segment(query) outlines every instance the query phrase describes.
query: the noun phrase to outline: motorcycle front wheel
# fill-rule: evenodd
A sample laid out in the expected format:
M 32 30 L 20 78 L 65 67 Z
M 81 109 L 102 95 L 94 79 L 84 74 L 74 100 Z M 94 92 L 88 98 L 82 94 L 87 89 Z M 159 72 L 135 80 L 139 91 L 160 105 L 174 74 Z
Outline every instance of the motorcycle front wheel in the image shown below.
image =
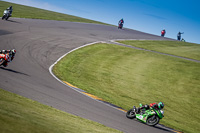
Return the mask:
M 2 21 L 5 17 L 5 14 L 2 18 Z
M 129 109 L 131 110 L 127 111 L 126 116 L 127 118 L 132 119 L 136 117 L 136 113 L 134 109 Z
M 0 67 L 4 62 L 5 60 L 1 58 L 0 61 Z
M 146 123 L 147 125 L 154 126 L 159 123 L 159 119 L 160 120 L 158 116 L 154 115 L 149 117 L 148 116 Z

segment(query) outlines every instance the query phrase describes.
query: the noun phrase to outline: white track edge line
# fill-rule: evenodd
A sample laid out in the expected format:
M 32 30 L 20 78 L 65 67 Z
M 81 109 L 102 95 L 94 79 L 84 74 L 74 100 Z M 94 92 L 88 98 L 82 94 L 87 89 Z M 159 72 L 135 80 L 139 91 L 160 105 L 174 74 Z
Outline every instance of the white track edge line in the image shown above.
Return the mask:
M 74 88 L 68 85 L 62 81 L 53 74 L 52 69 L 54 66 L 56 64 L 63 58 L 70 53 L 81 48 L 91 45 L 99 43 L 107 43 L 103 41 L 97 41 L 95 42 L 89 43 L 76 48 L 68 52 L 62 56 L 54 63 L 49 67 L 49 71 L 50 73 L 53 77 L 64 85 L 71 88 L 72 89 L 78 92 L 79 93 L 84 95 L 98 102 L 104 103 L 103 104 L 118 110 L 119 111 L 126 113 L 126 112 L 110 105 L 105 103 L 104 102 L 93 98 L 89 96 Z M 113 39 L 115 40 L 110 40 L 108 41 L 112 42 L 119 43 L 115 41 L 122 40 L 148 40 L 146 39 Z M 176 132 L 176 130 L 169 128 L 165 126 L 164 127 L 171 131 L 174 132 Z M 163 127 L 163 125 L 158 124 L 158 126 L 159 126 Z
M 52 70 L 55 64 L 56 64 L 63 58 L 70 53 L 81 48 L 91 45 L 99 43 L 107 43 L 104 41 L 97 41 L 95 42 L 89 43 L 76 48 L 68 52 L 62 56 L 54 63 L 49 67 L 49 71 L 52 76 L 58 81 L 64 85 L 71 88 L 72 89 L 80 93 L 81 94 L 82 94 L 96 101 L 103 103 L 103 104 L 118 110 L 125 113 L 125 112 L 117 108 L 105 103 L 104 102 L 93 98 L 89 96 L 74 88 L 68 85 L 61 80 L 53 74 Z

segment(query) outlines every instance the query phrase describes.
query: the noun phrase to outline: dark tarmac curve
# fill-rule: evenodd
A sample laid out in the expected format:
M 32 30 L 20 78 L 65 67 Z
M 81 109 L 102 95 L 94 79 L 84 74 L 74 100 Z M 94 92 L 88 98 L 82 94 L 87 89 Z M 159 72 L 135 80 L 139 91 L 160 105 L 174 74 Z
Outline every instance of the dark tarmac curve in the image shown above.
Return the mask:
M 152 35 L 129 29 L 118 30 L 117 27 L 94 24 L 75 23 L 69 22 L 45 20 L 20 19 L 11 17 L 9 21 L 0 20 L 0 49 L 10 49 L 15 48 L 17 51 L 14 61 L 9 64 L 7 68 L 0 67 L 0 88 L 34 100 L 39 102 L 78 116 L 92 120 L 113 128 L 120 130 L 126 133 L 156 133 L 169 132 L 161 128 L 148 126 L 135 120 L 127 119 L 124 112 L 115 109 L 100 102 L 94 100 L 73 90 L 57 81 L 49 72 L 49 67 L 60 57 L 71 50 L 88 43 L 99 41 L 106 41 L 114 39 L 136 39 L 171 40 L 169 39 Z

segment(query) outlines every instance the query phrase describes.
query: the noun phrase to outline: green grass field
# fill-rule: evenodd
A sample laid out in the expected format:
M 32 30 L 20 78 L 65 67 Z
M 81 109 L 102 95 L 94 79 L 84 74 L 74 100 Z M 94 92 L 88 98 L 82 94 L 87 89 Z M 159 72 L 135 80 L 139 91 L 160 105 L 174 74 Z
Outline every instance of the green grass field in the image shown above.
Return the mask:
M 60 79 L 68 82 L 82 89 L 116 105 L 128 110 L 134 105 L 141 103 L 157 102 L 161 101 L 165 103 L 165 117 L 160 122 L 163 124 L 172 128 L 186 132 L 195 133 L 200 131 L 199 115 L 197 115 L 200 108 L 200 96 L 199 98 L 200 90 L 200 63 L 198 63 L 155 53 L 128 48 L 111 44 L 95 44 L 97 45 L 88 46 L 75 51 L 65 57 L 54 67 L 53 71 Z M 166 44 L 166 48 L 176 42 L 167 41 Z M 180 47 L 176 46 L 178 52 Z M 135 41 L 135 43 L 139 43 L 140 42 Z M 146 41 L 142 43 L 145 45 Z
M 115 130 L 95 122 L 81 118 L 82 117 L 75 116 L 45 105 L 43 105 L 37 102 L 6 91 L 0 89 L 0 132 L 3 133 L 80 133 L 78 132 L 85 133 L 119 133 L 120 131 Z
M 169 41 L 153 41 L 147 40 L 136 41 L 132 40 L 128 41 L 127 40 L 125 41 L 118 41 L 118 42 L 129 45 L 137 47 L 146 49 L 160 52 L 174 55 L 179 56 L 180 56 L 197 60 L 200 60 L 200 46 L 199 44 L 189 43 L 178 41 L 172 41 L 170 44 Z
M 128 109 L 135 105 L 142 103 L 156 102 L 163 101 L 165 104 L 165 116 L 161 123 L 167 126 L 186 132 L 196 133 L 200 131 L 200 126 L 199 122 L 200 116 L 197 115 L 200 108 L 200 100 L 199 96 L 200 92 L 200 70 L 199 72 L 200 65 L 197 63 L 176 58 L 149 52 L 136 50 L 124 47 L 108 44 L 100 44 L 98 45 L 89 46 L 75 51 L 67 56 L 55 66 L 53 71 L 60 78 L 67 81 L 76 86 L 123 108 Z M 0 90 L 0 102 L 1 106 L 0 111 L 0 132 L 7 132 L 60 132 L 119 132 L 99 124 L 62 112 L 50 107 L 5 91 Z M 0 11 L 2 14 L 4 10 L 11 5 L 13 6 L 13 17 L 67 21 L 104 24 L 104 23 L 73 16 L 21 5 L 0 1 Z M 200 56 L 199 51 L 199 45 L 191 44 L 182 42 L 156 41 L 139 41 L 129 42 L 125 41 L 126 44 L 148 49 L 199 60 Z
M 106 24 L 101 22 L 100 22 L 83 18 L 70 15 L 54 12 L 46 10 L 36 8 L 27 6 L 20 5 L 12 3 L 12 4 L 8 2 L 0 1 L 0 13 L 4 14 L 3 13 L 3 11 L 7 8 L 12 5 L 13 6 L 13 10 L 12 17 L 22 18 L 39 19 L 53 20 L 66 21 L 76 22 L 91 23 L 102 24 Z M 106 25 L 108 25 L 107 23 Z

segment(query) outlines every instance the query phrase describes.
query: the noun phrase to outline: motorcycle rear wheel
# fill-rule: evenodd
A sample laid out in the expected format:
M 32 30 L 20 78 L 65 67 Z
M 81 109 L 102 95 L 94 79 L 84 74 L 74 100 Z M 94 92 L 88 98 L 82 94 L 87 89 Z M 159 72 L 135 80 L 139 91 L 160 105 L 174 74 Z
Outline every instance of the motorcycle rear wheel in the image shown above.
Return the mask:
M 6 20 L 8 20 L 9 16 L 8 17 L 7 15 Z
M 154 126 L 158 124 L 160 119 L 159 118 L 158 116 L 154 115 L 149 117 L 148 116 L 146 123 L 147 125 Z
M 126 116 L 127 118 L 132 119 L 136 117 L 136 113 L 134 109 L 129 109 L 131 110 L 127 111 Z

